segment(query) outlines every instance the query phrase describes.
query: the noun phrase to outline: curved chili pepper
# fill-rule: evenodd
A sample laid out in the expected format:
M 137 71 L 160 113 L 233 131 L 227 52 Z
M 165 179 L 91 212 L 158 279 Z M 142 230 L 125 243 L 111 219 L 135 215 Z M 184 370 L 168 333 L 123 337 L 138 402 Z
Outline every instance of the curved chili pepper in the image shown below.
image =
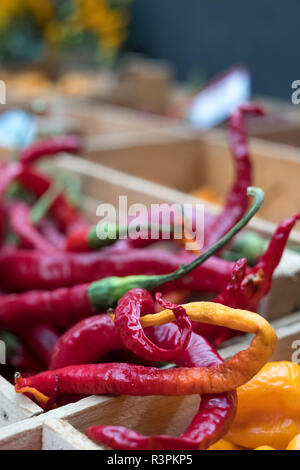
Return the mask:
M 34 143 L 28 147 L 22 150 L 20 156 L 20 161 L 24 164 L 28 164 L 38 160 L 43 157 L 52 157 L 62 152 L 77 153 L 82 150 L 82 140 L 79 136 L 75 135 L 67 135 L 69 136 L 58 137 L 45 139 Z
M 236 270 L 231 281 L 225 289 L 216 297 L 215 301 L 231 307 L 257 311 L 261 299 L 270 291 L 271 287 L 273 274 L 280 261 L 288 240 L 289 235 L 295 224 L 300 218 L 300 213 L 282 221 L 278 226 L 270 241 L 269 246 L 253 268 L 246 270 L 246 260 L 239 260 L 236 264 Z M 193 325 L 193 329 L 200 334 L 202 334 L 217 346 L 239 333 L 226 328 L 214 327 L 198 324 L 200 325 Z
M 123 427 L 117 426 L 92 426 L 85 432 L 89 437 L 118 450 L 127 450 L 131 449 L 140 450 L 171 450 L 180 449 L 187 450 L 206 449 L 226 433 L 230 426 L 235 415 L 237 401 L 235 391 L 223 394 L 202 396 L 198 412 L 184 433 L 179 437 L 173 437 L 164 435 L 156 436 L 145 436 Z M 193 367 L 213 367 L 223 362 L 217 352 L 201 337 L 193 333 L 188 346 L 175 360 L 178 366 Z M 177 328 L 174 324 L 152 327 L 152 336 L 158 343 L 162 343 L 170 348 L 180 344 L 181 337 Z M 130 297 L 129 292 L 123 306 L 126 313 Z M 130 349 L 136 353 L 136 344 L 130 343 Z M 137 300 L 136 295 L 138 290 L 131 291 L 135 301 Z M 135 311 L 126 315 L 131 318 L 135 316 Z M 174 309 L 175 305 L 167 303 L 167 307 Z M 158 301 L 165 305 L 159 294 Z M 140 351 L 144 357 L 144 352 L 140 347 Z M 141 290 L 138 297 L 142 298 Z M 122 338 L 122 328 L 120 332 Z M 116 310 L 115 321 L 117 316 Z M 120 308 L 122 303 L 119 303 Z
M 236 409 L 236 392 L 231 392 L 221 395 L 203 396 L 198 413 L 182 436 L 178 438 L 174 438 L 166 436 L 154 438 L 139 435 L 129 431 L 121 440 L 118 436 L 124 434 L 121 428 L 102 427 L 101 432 L 101 441 L 120 449 L 147 448 L 155 449 L 158 444 L 165 449 L 179 449 L 206 448 L 226 433 L 234 417 Z M 53 351 L 51 364 L 80 363 L 90 363 L 98 359 L 109 350 L 121 348 L 120 338 L 110 316 L 100 315 L 85 320 L 81 322 L 60 338 Z M 222 363 L 222 359 L 214 349 L 204 338 L 192 333 L 190 342 L 186 350 L 181 353 L 176 360 L 177 364 L 186 367 L 200 366 L 207 367 L 213 367 L 218 364 Z M 180 334 L 175 324 L 150 327 L 147 332 L 151 339 L 163 347 L 171 349 L 180 342 Z M 17 380 L 23 391 L 37 393 L 31 386 L 18 379 Z M 91 437 L 99 436 L 99 428 L 95 427 L 95 432 L 91 428 Z M 48 399 L 42 394 L 42 398 L 46 404 Z M 145 292 L 146 304 L 149 294 Z M 59 379 L 59 385 L 61 382 L 60 375 L 56 374 Z M 40 398 L 41 394 L 36 395 Z
M 186 315 L 185 310 L 180 306 L 168 303 L 168 308 L 171 308 L 174 312 L 181 336 L 175 348 L 170 350 L 160 348 L 151 342 L 144 333 L 139 320 L 141 314 L 148 312 L 154 313 L 154 302 L 150 294 L 146 291 L 142 289 L 134 289 L 124 294 L 119 301 L 115 311 L 115 325 L 119 333 L 123 344 L 131 351 L 138 356 L 151 361 L 163 361 L 174 360 L 182 351 L 186 349 L 190 339 L 192 330 L 190 321 Z M 164 305 L 161 297 L 157 296 L 157 300 Z
M 231 279 L 227 286 L 222 290 L 214 300 L 214 302 L 219 303 L 234 308 L 239 308 L 238 300 L 240 292 L 240 287 L 246 272 L 247 264 L 245 259 L 241 259 L 234 264 L 232 271 Z M 240 333 L 236 331 L 220 326 L 203 324 L 194 322 L 193 325 L 193 331 L 205 337 L 216 346 L 236 335 Z
M 174 437 L 165 435 L 147 436 L 142 435 L 125 427 L 117 426 L 91 426 L 86 432 L 87 436 L 96 441 L 103 443 L 116 450 L 205 450 L 225 434 L 230 427 L 234 417 L 236 404 L 236 399 L 234 391 L 228 393 L 202 396 L 199 409 L 196 415 L 186 430 L 178 437 Z
M 33 225 L 30 220 L 30 209 L 28 205 L 21 201 L 14 201 L 9 204 L 8 210 L 8 214 L 10 225 L 12 229 L 21 239 L 24 242 L 36 250 L 51 254 L 51 253 L 55 254 L 58 250 L 43 237 Z
M 252 184 L 251 165 L 247 141 L 244 118 L 248 114 L 259 116 L 265 116 L 265 111 L 260 106 L 250 103 L 246 103 L 235 109 L 231 114 L 229 120 L 229 133 L 231 150 L 233 155 L 236 166 L 236 176 L 235 181 L 227 197 L 225 205 L 221 213 L 210 222 L 205 219 L 205 247 L 211 246 L 220 238 L 240 219 L 247 209 L 248 204 L 247 189 Z
M 172 370 L 164 370 L 155 368 L 122 363 L 71 366 L 53 371 L 42 372 L 38 375 L 16 381 L 16 392 L 22 392 L 23 387 L 31 387 L 48 396 L 53 392 L 55 376 L 59 375 L 60 387 L 60 393 L 81 394 L 104 394 L 153 395 L 215 394 L 234 390 L 252 378 L 269 359 L 273 354 L 276 344 L 277 338 L 274 331 L 267 321 L 257 314 L 247 311 L 234 309 L 210 302 L 199 302 L 188 304 L 183 306 L 191 320 L 221 325 L 254 334 L 255 336 L 247 350 L 238 353 L 227 361 L 212 368 L 206 367 L 200 367 L 190 368 L 182 367 Z M 168 309 L 160 313 L 141 317 L 141 322 L 144 327 L 167 323 L 175 320 L 174 314 Z
M 282 221 L 278 226 L 270 241 L 268 247 L 263 255 L 259 259 L 256 265 L 248 271 L 241 284 L 239 293 L 238 304 L 240 307 L 256 311 L 261 298 L 268 293 L 271 287 L 273 273 L 279 263 L 288 240 L 289 235 L 295 224 L 300 218 L 300 213 L 293 216 Z

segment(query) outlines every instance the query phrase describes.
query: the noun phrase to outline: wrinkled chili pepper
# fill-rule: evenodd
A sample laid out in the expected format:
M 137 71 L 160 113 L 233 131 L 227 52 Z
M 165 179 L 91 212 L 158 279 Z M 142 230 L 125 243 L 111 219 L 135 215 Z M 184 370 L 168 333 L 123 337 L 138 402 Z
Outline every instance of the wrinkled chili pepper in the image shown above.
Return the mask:
M 201 404 L 197 414 L 185 432 L 178 438 L 166 436 L 158 436 L 154 437 L 142 436 L 130 431 L 126 432 L 125 428 L 107 427 L 96 427 L 89 430 L 91 438 L 99 439 L 114 448 L 123 449 L 156 449 L 158 445 L 160 449 L 204 449 L 224 435 L 229 428 L 236 411 L 236 392 L 231 392 L 220 395 L 201 396 Z M 115 348 L 120 349 L 120 338 L 114 325 L 109 316 L 101 315 L 82 321 L 63 336 L 56 345 L 53 352 L 51 365 L 71 362 L 82 363 L 86 362 L 90 363 L 98 359 L 109 350 Z M 193 333 L 187 349 L 177 357 L 176 363 L 185 367 L 201 366 L 206 367 L 213 367 L 218 364 L 222 363 L 222 359 L 204 338 Z M 150 327 L 148 333 L 157 345 L 173 350 L 180 341 L 181 336 L 175 324 Z M 138 297 L 133 290 L 133 300 L 136 304 L 140 298 L 143 304 L 143 308 L 154 308 L 154 302 L 146 291 Z M 22 384 L 22 391 L 34 393 L 37 399 L 42 399 L 42 403 L 47 403 L 47 397 L 32 389 L 31 385 L 26 385 L 17 378 L 17 383 Z M 126 302 L 130 305 L 130 295 L 126 295 Z M 55 377 L 61 377 L 58 373 Z
M 25 388 L 30 387 L 43 395 L 51 396 L 55 385 L 55 376 L 59 376 L 60 394 L 123 394 L 139 396 L 152 395 L 216 394 L 234 390 L 252 378 L 270 358 L 274 351 L 277 340 L 276 334 L 267 321 L 257 314 L 242 310 L 232 309 L 219 304 L 208 302 L 190 303 L 183 306 L 191 320 L 220 325 L 254 334 L 255 336 L 247 350 L 241 351 L 225 362 L 212 367 L 198 367 L 190 368 L 182 367 L 166 370 L 124 363 L 94 364 L 70 366 L 52 371 L 47 371 L 28 378 L 17 377 L 15 390 L 21 394 Z M 166 310 L 157 314 L 143 316 L 140 320 L 144 327 L 173 322 L 175 317 L 172 311 Z
M 30 207 L 22 201 L 14 201 L 9 204 L 8 211 L 9 222 L 12 229 L 21 239 L 24 242 L 36 250 L 44 252 L 49 254 L 53 253 L 53 254 L 57 253 L 58 249 L 48 242 L 38 231 L 31 222 L 30 217 Z
M 258 116 L 262 116 L 266 113 L 260 106 L 249 103 L 246 103 L 236 108 L 231 114 L 229 120 L 229 133 L 231 150 L 233 155 L 236 166 L 236 176 L 235 181 L 227 197 L 225 205 L 221 213 L 213 219 L 205 219 L 205 247 L 211 246 L 229 230 L 240 219 L 247 209 L 248 204 L 247 189 L 252 183 L 252 174 L 244 119 L 246 114 L 252 114 Z
M 291 217 L 283 220 L 278 226 L 270 241 L 268 247 L 264 253 L 259 259 L 256 265 L 248 271 L 241 284 L 237 303 L 239 307 L 255 311 L 257 310 L 258 304 L 261 298 L 268 293 L 271 287 L 273 273 L 279 263 L 288 240 L 289 235 L 295 224 L 300 218 L 300 212 Z
M 258 189 L 252 189 L 256 199 L 248 212 L 228 233 L 211 248 L 188 264 L 183 264 L 175 271 L 169 274 L 153 276 L 142 275 L 138 276 L 116 277 L 107 278 L 88 284 L 79 285 L 69 289 L 65 288 L 52 291 L 37 292 L 33 291 L 18 295 L 14 294 L 0 297 L 0 328 L 11 329 L 16 324 L 21 324 L 25 322 L 29 324 L 36 323 L 49 323 L 54 326 L 58 320 L 74 323 L 80 319 L 90 315 L 92 311 L 106 311 L 107 308 L 115 306 L 117 302 L 127 291 L 138 287 L 151 290 L 165 283 L 179 279 L 193 270 L 205 261 L 231 239 L 248 221 L 261 205 L 263 198 L 263 192 Z
M 236 308 L 240 308 L 253 311 L 257 311 L 261 299 L 270 291 L 271 287 L 273 274 L 280 261 L 288 240 L 289 235 L 296 222 L 300 217 L 300 213 L 293 216 L 282 221 L 278 226 L 270 241 L 266 250 L 253 268 L 245 270 L 245 261 L 241 260 L 236 263 L 237 271 L 231 282 L 217 297 L 214 301 Z M 194 330 L 208 338 L 214 344 L 218 346 L 238 333 L 232 330 L 217 327 L 209 328 L 205 325 L 194 325 Z
M 224 435 L 229 428 L 235 413 L 236 405 L 236 392 L 230 392 L 224 394 L 202 396 L 199 410 L 186 430 L 180 437 L 162 436 L 144 436 L 121 426 L 92 426 L 87 430 L 87 434 L 90 438 L 108 445 L 114 449 L 123 450 L 133 449 L 139 450 L 205 449 Z M 202 366 L 213 367 L 223 362 L 215 350 L 201 337 L 193 333 L 187 348 L 177 356 L 176 363 L 185 367 Z M 156 343 L 162 342 L 167 348 L 162 351 L 174 351 L 182 339 L 175 324 L 153 327 L 151 333 Z M 125 295 L 119 305 L 121 318 L 123 308 L 124 314 L 128 316 L 128 322 L 133 328 L 133 332 L 135 337 L 135 310 L 140 299 L 144 299 L 142 291 L 137 289 Z M 144 357 L 145 350 L 149 354 L 149 344 L 144 341 L 139 350 Z M 136 353 L 136 342 L 130 342 L 130 349 Z M 120 336 L 124 339 L 124 331 L 119 323 Z M 125 345 L 129 347 L 128 335 L 125 335 Z M 169 307 L 177 309 L 172 303 Z M 131 299 L 136 307 L 132 308 Z M 115 322 L 118 314 L 116 308 Z M 144 296 L 150 295 L 144 291 Z M 134 321 L 131 325 L 130 318 Z M 129 312 L 126 307 L 130 306 Z
M 125 346 L 136 355 L 151 361 L 167 361 L 174 360 L 188 346 L 190 339 L 192 330 L 190 321 L 186 315 L 185 310 L 180 306 L 168 303 L 168 307 L 173 310 L 179 330 L 181 334 L 180 340 L 174 349 L 163 349 L 152 343 L 145 334 L 140 324 L 140 315 L 147 312 L 154 313 L 154 303 L 152 297 L 147 291 L 140 289 L 133 289 L 126 293 L 119 301 L 115 311 L 115 325 Z M 160 297 L 157 296 L 157 300 L 166 308 L 165 304 Z
M 247 264 L 245 259 L 238 260 L 233 267 L 231 279 L 227 286 L 222 290 L 214 300 L 214 302 L 219 303 L 234 308 L 239 308 L 238 299 L 241 283 L 243 281 L 246 271 Z M 203 336 L 215 345 L 218 346 L 238 333 L 239 332 L 224 327 L 198 323 L 193 323 L 193 331 Z
M 22 150 L 20 154 L 20 161 L 24 164 L 29 164 L 34 162 L 38 160 L 43 157 L 52 157 L 62 152 L 77 153 L 81 152 L 82 146 L 82 140 L 79 136 L 73 135 L 68 135 L 68 136 L 49 138 L 36 142 Z

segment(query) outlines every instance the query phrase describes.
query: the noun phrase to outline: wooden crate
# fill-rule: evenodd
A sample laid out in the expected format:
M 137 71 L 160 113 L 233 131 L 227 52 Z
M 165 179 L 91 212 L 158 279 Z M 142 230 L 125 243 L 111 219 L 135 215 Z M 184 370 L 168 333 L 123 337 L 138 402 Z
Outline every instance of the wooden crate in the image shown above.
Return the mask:
M 122 424 L 134 428 L 144 433 L 167 432 L 176 434 L 185 426 L 195 411 L 199 401 L 197 397 L 172 398 L 160 397 L 153 398 L 92 396 L 44 414 L 41 409 L 27 398 L 15 394 L 13 386 L 1 378 L 0 386 L 0 449 L 101 449 L 81 434 L 87 427 L 95 423 Z M 177 190 L 131 175 L 76 157 L 65 155 L 58 159 L 56 167 L 75 173 L 81 177 L 85 196 L 83 202 L 84 210 L 91 220 L 95 220 L 95 211 L 99 202 L 107 202 L 118 206 L 118 195 L 127 195 L 129 204 L 139 202 L 145 204 L 167 202 L 199 202 L 199 200 Z M 287 303 L 283 294 L 291 291 L 294 280 L 287 276 L 275 281 L 277 298 L 276 303 L 279 315 L 285 317 L 273 322 L 281 339 L 275 358 L 290 359 L 290 342 L 300 336 L 299 325 L 300 314 L 287 315 L 295 309 L 300 297 L 294 298 L 291 294 L 292 302 Z M 268 235 L 273 228 L 272 224 L 256 218 L 251 223 L 251 227 L 261 233 Z M 224 351 L 224 357 L 229 357 L 234 348 L 240 348 L 246 340 L 242 339 Z M 273 289 L 267 301 L 271 303 L 275 295 Z M 264 310 L 268 314 L 268 303 Z M 294 242 L 298 240 L 296 232 Z M 300 289 L 293 289 L 298 293 Z M 213 205 L 212 210 L 217 210 Z
M 174 189 L 189 193 L 202 186 L 211 186 L 219 197 L 225 197 L 234 176 L 233 164 L 227 141 L 227 133 L 223 131 L 212 131 L 200 136 L 191 131 L 185 126 L 172 126 L 161 127 L 159 131 L 154 129 L 150 132 L 122 136 L 118 139 L 113 139 L 105 141 L 92 136 L 88 139 L 84 157 L 90 160 L 133 175 L 141 177 Z M 264 204 L 260 212 L 261 217 L 272 222 L 278 222 L 288 215 L 298 212 L 300 207 L 299 179 L 300 175 L 300 149 L 281 144 L 277 144 L 253 138 L 250 142 L 251 156 L 254 172 L 254 184 L 263 188 L 266 195 Z
M 84 435 L 85 430 L 90 426 L 97 424 L 123 425 L 145 434 L 164 434 L 177 435 L 184 430 L 199 407 L 199 395 L 180 397 L 168 397 L 160 396 L 140 397 L 120 396 L 116 397 L 102 396 L 90 396 L 79 401 L 31 418 L 16 422 L 0 429 L 0 450 L 104 450 L 103 446 L 97 445 Z M 290 360 L 295 349 L 294 342 L 300 338 L 300 311 L 284 319 L 274 321 L 273 326 L 277 333 L 279 340 L 275 353 L 271 360 Z M 244 337 L 233 344 L 222 349 L 221 354 L 224 359 L 230 358 L 238 351 L 248 347 L 250 337 Z

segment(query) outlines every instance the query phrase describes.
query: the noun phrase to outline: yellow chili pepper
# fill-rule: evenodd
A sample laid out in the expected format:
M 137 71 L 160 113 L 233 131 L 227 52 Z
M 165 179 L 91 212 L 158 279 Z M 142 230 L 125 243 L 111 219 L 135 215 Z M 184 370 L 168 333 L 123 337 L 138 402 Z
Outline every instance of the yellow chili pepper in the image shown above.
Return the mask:
M 263 446 L 257 447 L 257 448 L 253 450 L 275 450 L 275 449 L 269 446 L 265 445 Z
M 271 362 L 265 365 L 255 377 L 237 390 L 238 396 L 238 408 L 235 420 L 226 438 L 235 444 L 249 448 L 256 448 L 263 445 L 267 445 L 276 449 L 283 450 L 289 445 L 293 446 L 300 442 L 300 438 L 290 442 L 296 435 L 300 433 L 300 365 L 286 361 L 280 362 Z
M 286 450 L 300 450 L 300 434 L 297 434 L 290 442 L 287 447 Z
M 224 439 L 221 439 L 208 448 L 208 450 L 241 450 L 241 448 Z
M 244 332 L 256 334 L 247 350 L 241 351 L 231 358 L 218 366 L 211 368 L 204 368 L 198 367 L 187 369 L 184 373 L 184 378 L 180 369 L 174 369 L 174 380 L 178 379 L 178 386 L 184 394 L 222 393 L 228 391 L 233 390 L 247 382 L 255 375 L 270 358 L 274 352 L 277 340 L 276 334 L 271 326 L 264 318 L 257 314 L 244 310 L 234 309 L 217 303 L 209 302 L 196 302 L 183 305 L 189 318 L 193 321 L 223 326 Z M 175 316 L 171 310 L 165 310 L 156 314 L 143 316 L 140 320 L 143 327 L 159 325 L 175 321 Z

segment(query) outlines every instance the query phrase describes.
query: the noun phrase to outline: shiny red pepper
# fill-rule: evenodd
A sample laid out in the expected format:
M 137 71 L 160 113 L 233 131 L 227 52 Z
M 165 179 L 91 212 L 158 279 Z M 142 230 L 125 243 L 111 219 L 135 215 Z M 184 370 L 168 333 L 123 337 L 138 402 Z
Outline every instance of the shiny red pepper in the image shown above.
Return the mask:
M 114 350 L 120 350 L 125 348 L 121 340 L 118 332 L 113 322 L 109 316 L 105 314 L 89 317 L 76 324 L 61 336 L 55 345 L 52 351 L 49 369 L 57 369 L 71 365 L 98 363 L 104 355 Z

